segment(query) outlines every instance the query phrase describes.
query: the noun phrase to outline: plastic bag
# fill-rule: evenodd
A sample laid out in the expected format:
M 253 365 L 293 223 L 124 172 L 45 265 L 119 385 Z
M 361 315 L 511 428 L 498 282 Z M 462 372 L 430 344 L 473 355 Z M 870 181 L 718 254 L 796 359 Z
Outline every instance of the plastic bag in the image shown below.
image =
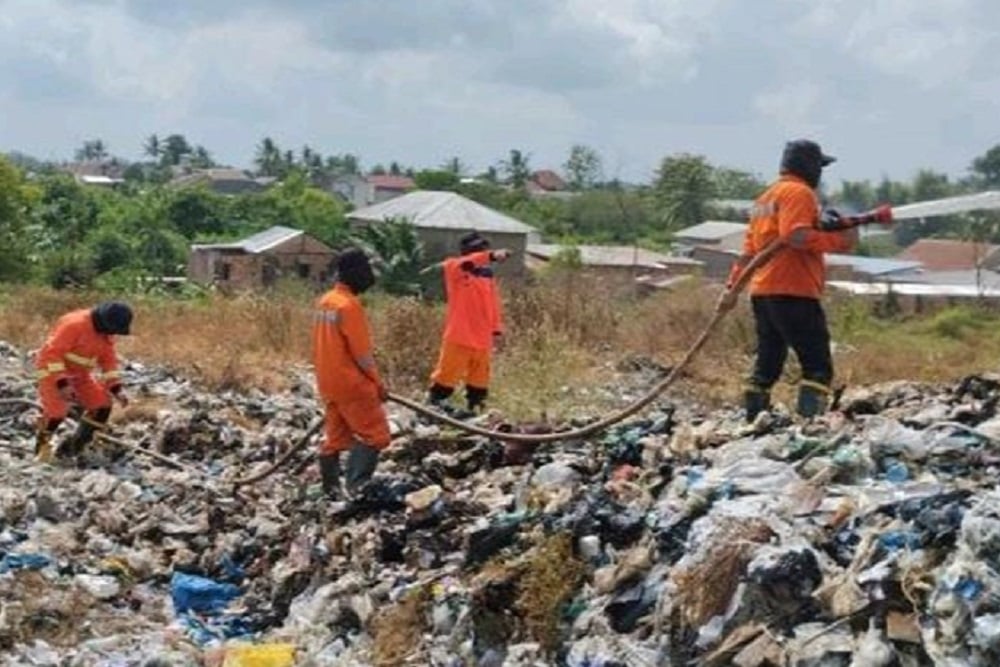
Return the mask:
M 210 579 L 183 573 L 175 572 L 171 580 L 171 595 L 175 611 L 179 614 L 189 610 L 200 612 L 218 612 L 223 610 L 232 600 L 241 595 L 240 589 L 233 584 L 216 582 Z

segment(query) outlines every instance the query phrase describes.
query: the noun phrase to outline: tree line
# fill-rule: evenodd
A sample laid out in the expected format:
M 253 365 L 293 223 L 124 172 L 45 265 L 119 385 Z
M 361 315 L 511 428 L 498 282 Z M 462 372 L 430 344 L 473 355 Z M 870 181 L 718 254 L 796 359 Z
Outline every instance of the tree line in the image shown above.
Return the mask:
M 310 146 L 288 151 L 266 137 L 257 146 L 252 172 L 272 182 L 265 191 L 238 195 L 220 195 L 203 186 L 179 187 L 170 180 L 186 171 L 218 166 L 210 151 L 178 134 L 152 135 L 143 143 L 144 160 L 130 163 L 115 156 L 100 138 L 84 142 L 74 158 L 122 175 L 124 184 L 112 190 L 82 185 L 62 166 L 14 153 L 0 159 L 0 281 L 37 281 L 57 286 L 99 284 L 134 275 L 182 275 L 191 243 L 236 239 L 277 224 L 300 228 L 336 247 L 350 239 L 346 218 L 349 206 L 332 193 L 331 185 L 340 177 L 384 173 L 412 176 L 417 188 L 454 191 L 535 226 L 548 241 L 564 243 L 632 244 L 666 249 L 675 231 L 708 219 L 733 219 L 734 212 L 718 209 L 717 200 L 754 198 L 767 186 L 764 177 L 739 169 L 711 164 L 704 156 L 681 154 L 665 156 L 647 183 L 625 183 L 605 176 L 601 154 L 586 145 L 573 146 L 559 170 L 567 183 L 567 192 L 549 196 L 534 195 L 527 186 L 535 171 L 530 153 L 516 148 L 483 172 L 473 174 L 458 156 L 434 167 L 417 168 L 394 162 L 365 169 L 359 157 L 348 153 L 326 155 Z M 973 160 L 966 177 L 955 180 L 929 169 L 919 170 L 910 181 L 847 181 L 823 194 L 830 203 L 859 211 L 885 201 L 895 205 L 1000 187 L 1000 144 Z M 948 236 L 1000 242 L 996 216 L 953 216 L 895 228 L 899 246 L 925 236 Z

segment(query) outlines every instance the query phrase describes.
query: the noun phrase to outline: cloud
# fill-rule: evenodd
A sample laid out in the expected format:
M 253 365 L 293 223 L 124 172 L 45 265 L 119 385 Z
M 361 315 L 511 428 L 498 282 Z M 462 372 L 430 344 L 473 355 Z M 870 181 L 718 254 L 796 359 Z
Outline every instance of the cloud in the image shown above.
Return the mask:
M 392 160 L 431 166 L 456 153 L 480 168 L 497 161 L 513 146 L 530 152 L 535 165 L 561 165 L 571 143 L 586 142 L 602 149 L 627 178 L 645 178 L 663 155 L 680 150 L 704 153 L 713 161 L 768 173 L 784 139 L 808 133 L 837 148 L 844 177 L 876 176 L 930 166 L 956 171 L 1000 139 L 994 131 L 1000 85 L 993 63 L 1000 39 L 989 27 L 1000 22 L 1000 4 L 988 0 L 942 0 L 934 3 L 897 0 L 763 0 L 751 4 L 709 0 L 459 0 L 239 0 L 0 0 L 0 96 L 6 113 L 0 127 L 0 146 L 46 155 L 69 155 L 81 137 L 100 136 L 125 157 L 137 157 L 143 137 L 152 132 L 183 132 L 230 163 L 249 164 L 254 145 L 266 134 L 295 149 L 306 142 L 325 152 L 358 151 L 367 164 Z

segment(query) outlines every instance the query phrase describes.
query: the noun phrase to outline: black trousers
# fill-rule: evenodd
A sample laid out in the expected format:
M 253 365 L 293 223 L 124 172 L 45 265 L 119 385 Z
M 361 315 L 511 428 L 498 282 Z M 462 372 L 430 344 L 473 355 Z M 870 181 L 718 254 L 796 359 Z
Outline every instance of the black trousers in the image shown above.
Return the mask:
M 770 389 L 780 377 L 790 348 L 794 350 L 801 366 L 803 379 L 829 387 L 834 377 L 830 349 L 830 338 L 825 315 L 819 300 L 805 297 L 781 296 L 754 296 L 751 301 L 756 325 L 757 347 L 752 382 L 762 389 Z

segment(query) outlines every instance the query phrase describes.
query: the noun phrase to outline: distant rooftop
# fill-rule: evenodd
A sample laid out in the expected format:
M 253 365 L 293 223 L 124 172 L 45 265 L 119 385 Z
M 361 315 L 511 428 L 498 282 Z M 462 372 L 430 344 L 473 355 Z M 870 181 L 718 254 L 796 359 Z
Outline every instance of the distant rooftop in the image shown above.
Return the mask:
M 848 266 L 855 271 L 872 275 L 886 275 L 919 271 L 922 267 L 921 262 L 888 258 L 880 258 L 856 255 L 828 254 L 825 256 L 828 266 Z
M 275 226 L 268 229 L 238 241 L 225 243 L 207 244 L 196 244 L 191 247 L 197 249 L 228 250 L 240 251 L 250 254 L 258 254 L 305 234 L 303 231 L 282 226 Z
M 707 221 L 678 231 L 673 235 L 680 240 L 688 240 L 708 242 L 717 242 L 732 236 L 745 234 L 747 227 L 745 223 L 726 221 Z
M 552 258 L 562 251 L 571 248 L 579 249 L 581 262 L 584 266 L 606 266 L 629 267 L 635 266 L 654 269 L 680 265 L 691 266 L 701 266 L 701 262 L 689 258 L 669 255 L 631 246 L 569 245 L 543 244 L 528 244 L 527 249 L 528 254 L 547 260 Z
M 506 215 L 452 192 L 418 190 L 371 206 L 359 209 L 348 214 L 349 219 L 362 222 L 378 222 L 396 218 L 406 219 L 416 227 L 440 229 L 474 230 L 482 232 L 525 234 L 535 232 L 534 228 Z
M 977 265 L 981 265 L 990 261 L 1000 249 L 1000 246 L 964 241 L 940 239 L 920 239 L 908 247 L 897 256 L 897 259 L 919 261 L 927 271 L 949 271 L 974 269 Z

